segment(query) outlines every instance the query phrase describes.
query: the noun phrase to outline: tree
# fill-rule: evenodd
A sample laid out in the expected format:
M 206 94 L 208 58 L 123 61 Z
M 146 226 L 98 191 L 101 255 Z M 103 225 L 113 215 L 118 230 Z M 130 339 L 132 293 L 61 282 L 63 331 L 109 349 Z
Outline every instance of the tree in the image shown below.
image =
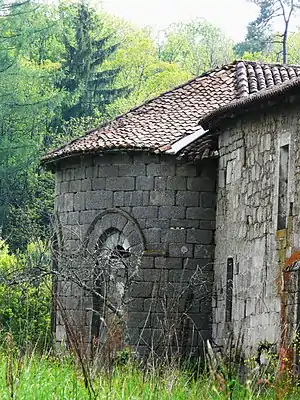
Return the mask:
M 47 198 L 52 191 L 53 180 L 47 177 L 42 185 L 45 175 L 41 173 L 39 166 L 39 160 L 48 126 L 59 103 L 59 94 L 54 87 L 54 72 L 57 67 L 50 62 L 38 63 L 30 59 L 30 39 L 35 31 L 32 27 L 31 21 L 32 15 L 38 8 L 27 1 L 25 2 L 3 7 L 0 30 L 0 56 L 2 69 L 0 71 L 0 177 L 0 225 L 6 238 L 10 241 L 12 250 L 19 246 L 26 246 L 27 238 L 21 231 L 23 227 L 29 229 L 29 221 L 43 230 L 49 218 L 49 202 L 40 203 L 41 196 Z M 42 187 L 44 187 L 48 194 L 43 193 Z
M 282 62 L 287 64 L 288 58 L 288 39 L 290 24 L 292 19 L 300 8 L 300 0 L 249 0 L 256 4 L 260 9 L 258 18 L 251 24 L 258 29 L 258 32 L 263 31 L 266 27 L 270 27 L 270 25 L 274 20 L 279 18 L 283 24 L 282 33 L 276 34 L 273 40 L 270 40 L 274 43 L 280 43 L 281 47 L 279 52 L 282 56 Z
M 62 120 L 68 120 L 75 117 L 79 117 L 97 115 L 97 113 L 104 114 L 106 106 L 112 102 L 119 96 L 123 95 L 130 90 L 124 87 L 117 89 L 114 85 L 117 76 L 120 71 L 120 67 L 112 69 L 103 69 L 102 67 L 105 60 L 114 55 L 119 45 L 113 41 L 113 33 L 105 31 L 103 24 L 96 12 L 90 8 L 83 2 L 62 9 L 61 15 L 67 28 L 63 36 L 63 41 L 65 48 L 64 60 L 62 64 L 63 79 L 60 81 L 59 88 L 67 92 L 66 101 L 63 107 L 62 116 Z
M 106 60 L 104 64 L 104 68 L 120 68 L 120 72 L 116 80 L 116 86 L 130 86 L 132 90 L 128 97 L 121 96 L 115 100 L 112 104 L 107 107 L 108 118 L 112 118 L 119 114 L 126 112 L 128 109 L 140 104 L 156 96 L 165 91 L 169 90 L 191 78 L 191 74 L 176 63 L 164 61 L 160 59 L 157 47 L 148 29 L 137 29 L 119 20 L 116 27 L 117 21 L 111 21 L 117 30 L 118 39 L 120 45 L 113 58 Z
M 221 30 L 204 20 L 196 20 L 190 23 L 178 23 L 170 26 L 165 33 L 165 39 L 161 45 L 160 56 L 162 60 L 171 63 L 177 62 L 183 69 L 187 71 L 193 76 L 198 76 L 203 72 L 224 64 L 232 60 L 233 56 L 233 42 L 225 36 Z

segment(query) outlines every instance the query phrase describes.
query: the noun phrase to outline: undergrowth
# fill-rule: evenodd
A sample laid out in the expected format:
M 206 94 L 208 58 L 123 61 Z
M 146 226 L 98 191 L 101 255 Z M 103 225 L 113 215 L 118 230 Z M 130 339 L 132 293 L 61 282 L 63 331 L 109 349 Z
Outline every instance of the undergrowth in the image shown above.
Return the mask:
M 49 355 L 28 354 L 22 355 L 17 352 L 11 352 L 3 350 L 0 355 L 0 399 L 40 400 L 53 399 L 61 400 L 66 399 L 74 400 L 85 399 L 104 399 L 115 400 L 120 399 L 163 400 L 172 399 L 176 400 L 189 399 L 202 400 L 243 399 L 277 399 L 275 388 L 254 386 L 246 381 L 243 385 L 236 380 L 228 382 L 220 382 L 220 378 L 204 374 L 197 376 L 191 370 L 168 366 L 161 368 L 151 368 L 139 365 L 130 361 L 125 365 L 117 365 L 109 372 L 99 369 L 92 371 L 94 394 L 91 396 L 86 388 L 81 370 L 72 356 L 56 357 Z M 295 400 L 300 398 L 300 391 L 295 384 L 284 395 L 283 399 Z

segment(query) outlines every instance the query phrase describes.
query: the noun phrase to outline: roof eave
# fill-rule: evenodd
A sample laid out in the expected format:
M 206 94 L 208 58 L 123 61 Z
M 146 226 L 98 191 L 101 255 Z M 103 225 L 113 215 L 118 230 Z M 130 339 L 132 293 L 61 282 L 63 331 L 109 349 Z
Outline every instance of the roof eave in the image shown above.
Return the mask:
M 239 114 L 248 107 L 254 105 L 258 103 L 263 102 L 274 99 L 279 96 L 289 92 L 295 89 L 300 88 L 300 78 L 295 78 L 288 82 L 273 88 L 264 90 L 264 91 L 253 94 L 246 97 L 243 97 L 217 109 L 206 115 L 198 121 L 198 125 L 205 127 L 212 125 L 213 126 L 217 125 L 221 120 L 228 118 L 228 114 L 232 115 L 233 114 Z

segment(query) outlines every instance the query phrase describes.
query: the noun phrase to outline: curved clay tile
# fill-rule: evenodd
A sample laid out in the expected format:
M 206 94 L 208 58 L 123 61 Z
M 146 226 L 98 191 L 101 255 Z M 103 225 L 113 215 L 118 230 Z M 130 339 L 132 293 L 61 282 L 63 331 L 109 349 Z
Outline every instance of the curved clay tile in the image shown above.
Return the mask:
M 267 88 L 267 87 L 264 74 L 262 68 L 260 64 L 257 64 L 255 68 L 255 70 L 257 77 L 259 90 L 263 90 Z
M 274 66 L 272 67 L 272 71 L 274 79 L 275 85 L 281 84 L 282 82 L 281 76 L 279 71 L 278 67 Z
M 239 97 L 243 97 L 249 95 L 249 87 L 248 83 L 247 72 L 245 64 L 243 62 L 239 62 L 236 67 L 236 68 L 237 88 Z
M 294 68 L 290 67 L 287 68 L 287 69 L 289 76 L 290 79 L 296 78 L 297 76 L 295 71 Z
M 249 86 L 250 90 L 250 94 L 258 92 L 258 84 L 257 79 L 253 66 L 249 64 L 247 68 L 248 72 Z
M 285 67 L 282 66 L 280 69 L 280 72 L 282 79 L 283 82 L 287 82 L 289 80 L 289 76 L 287 71 Z
M 264 69 L 265 78 L 266 82 L 268 88 L 270 88 L 274 86 L 274 82 L 272 73 L 270 67 L 267 65 L 265 65 L 263 69 Z

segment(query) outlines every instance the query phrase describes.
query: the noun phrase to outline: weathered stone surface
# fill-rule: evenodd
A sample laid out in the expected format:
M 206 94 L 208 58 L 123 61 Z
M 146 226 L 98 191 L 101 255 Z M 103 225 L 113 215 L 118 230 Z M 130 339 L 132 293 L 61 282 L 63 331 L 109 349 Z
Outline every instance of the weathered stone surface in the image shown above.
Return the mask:
M 106 180 L 106 189 L 109 190 L 113 190 L 118 191 L 122 190 L 127 191 L 131 191 L 135 189 L 135 178 L 131 177 L 123 177 L 109 178 L 109 176 Z
M 154 191 L 150 192 L 150 205 L 157 205 L 161 206 L 174 205 L 175 201 L 175 195 L 174 191 L 166 191 L 168 190 L 160 192 L 161 191 Z
M 143 163 L 137 163 L 133 164 L 120 164 L 119 167 L 119 176 L 130 177 L 140 177 L 145 175 L 146 173 L 146 165 Z
M 192 229 L 187 231 L 187 243 L 196 243 L 207 244 L 211 244 L 212 240 L 212 231 L 206 230 L 196 229 Z
M 106 183 L 106 178 L 93 178 L 92 181 L 92 190 L 97 191 L 97 190 L 101 190 L 105 189 Z
M 150 176 L 137 176 L 136 181 L 136 190 L 153 190 L 154 186 L 154 178 Z
M 111 191 L 105 190 L 107 191 L 96 191 L 86 192 L 86 198 L 85 196 L 86 202 L 86 209 L 91 210 L 96 210 L 108 208 L 111 208 L 113 204 L 113 192 Z
M 168 177 L 167 180 L 167 189 L 176 190 L 186 190 L 187 186 L 187 178 L 185 177 L 177 176 L 175 177 Z
M 169 164 L 155 164 L 151 163 L 147 165 L 147 176 L 156 176 L 161 177 L 174 175 L 175 173 L 175 165 Z
M 119 166 L 117 165 L 110 165 L 101 164 L 98 168 L 98 172 L 97 176 L 106 178 L 107 177 L 118 177 L 119 175 Z M 118 190 L 117 188 L 116 190 Z
M 149 218 L 154 219 L 152 218 L 157 218 L 158 212 L 158 207 L 156 206 L 151 206 L 147 207 L 133 207 L 133 208 L 132 212 L 134 217 L 138 219 L 141 218 Z
M 157 337 L 158 326 L 162 321 L 163 313 L 162 300 L 168 298 L 176 299 L 183 284 L 187 285 L 200 263 L 204 276 L 212 273 L 213 246 L 199 247 L 200 231 L 212 236 L 214 227 L 215 211 L 211 208 L 203 208 L 200 198 L 207 204 L 212 204 L 210 193 L 211 187 L 206 177 L 211 173 L 202 168 L 176 161 L 175 158 L 141 153 L 132 155 L 114 153 L 110 155 L 83 157 L 82 163 L 69 169 L 68 173 L 64 172 L 68 164 L 65 160 L 64 168 L 57 181 L 57 193 L 55 201 L 55 210 L 60 211 L 61 219 L 64 223 L 64 238 L 69 252 L 73 257 L 75 268 L 78 264 L 78 273 L 82 274 L 88 282 L 95 261 L 81 261 L 83 238 L 94 245 L 112 232 L 121 231 L 123 241 L 132 254 L 144 254 L 140 261 L 133 258 L 136 263 L 129 275 L 133 274 L 125 304 L 128 317 L 128 331 L 131 342 L 137 343 L 143 329 L 147 330 L 146 338 Z M 93 296 L 86 297 L 81 290 L 74 290 L 67 294 L 69 311 L 79 314 L 74 318 L 79 321 L 82 316 L 79 312 L 86 315 L 83 329 L 88 332 L 92 322 L 92 313 L 83 309 L 93 309 Z M 198 304 L 188 309 L 192 313 L 201 308 Z M 118 271 L 120 279 L 125 277 L 125 268 Z M 203 323 L 199 330 L 208 331 L 207 322 Z M 119 293 L 120 287 L 114 282 L 114 292 Z M 193 262 L 194 253 L 199 255 L 198 262 Z M 86 237 L 89 228 L 92 233 L 90 237 Z M 180 305 L 179 312 L 187 311 Z M 144 325 L 151 307 L 151 314 Z M 202 313 L 209 312 L 209 306 Z M 191 230 L 197 230 L 197 235 Z M 205 266 L 210 262 L 210 267 Z
M 79 192 L 74 194 L 74 210 L 77 211 L 85 210 L 85 206 L 86 194 L 83 192 Z
M 187 207 L 192 206 L 198 206 L 199 204 L 199 192 L 195 191 L 178 191 L 176 195 L 176 204 L 177 206 L 181 206 L 182 205 Z
M 163 206 L 159 208 L 159 218 L 167 219 L 171 219 L 176 218 L 178 219 L 183 218 L 181 219 L 185 218 L 185 207 L 179 207 Z

